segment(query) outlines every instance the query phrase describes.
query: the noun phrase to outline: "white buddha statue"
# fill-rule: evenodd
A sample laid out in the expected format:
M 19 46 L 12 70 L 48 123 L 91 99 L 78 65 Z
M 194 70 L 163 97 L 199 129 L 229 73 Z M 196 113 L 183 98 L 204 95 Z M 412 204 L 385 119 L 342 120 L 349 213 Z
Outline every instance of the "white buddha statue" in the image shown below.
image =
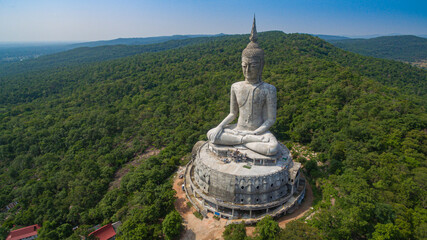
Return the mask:
M 264 64 L 264 53 L 257 43 L 257 34 L 255 20 L 255 16 L 249 43 L 242 53 L 242 68 L 245 79 L 246 80 L 234 83 L 231 87 L 230 108 L 230 112 L 226 118 L 216 127 L 208 131 L 207 135 L 210 142 L 217 145 L 242 146 L 261 154 L 270 156 L 276 154 L 279 149 L 279 144 L 277 140 L 269 130 L 276 120 L 277 96 L 275 87 L 262 81 L 261 77 Z M 229 124 L 238 116 L 237 124 Z

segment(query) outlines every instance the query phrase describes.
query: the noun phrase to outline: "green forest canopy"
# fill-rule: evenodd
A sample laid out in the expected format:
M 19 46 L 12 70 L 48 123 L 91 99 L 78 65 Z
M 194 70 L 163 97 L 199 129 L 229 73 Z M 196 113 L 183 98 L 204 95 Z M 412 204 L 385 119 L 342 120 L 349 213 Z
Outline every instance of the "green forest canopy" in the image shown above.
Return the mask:
M 12 73 L 0 79 L 0 207 L 17 200 L 19 205 L 10 212 L 0 214 L 1 234 L 5 235 L 13 225 L 43 224 L 40 239 L 70 238 L 78 240 L 78 234 L 87 234 L 87 229 L 96 224 L 122 220 L 122 238 L 149 239 L 163 237 L 161 220 L 173 210 L 174 195 L 170 179 L 182 157 L 188 154 L 196 141 L 206 139 L 205 133 L 227 115 L 230 85 L 243 79 L 240 70 L 240 55 L 248 40 L 246 35 L 219 37 L 175 49 L 145 53 L 113 60 L 58 66 L 53 62 L 51 68 L 41 71 L 30 68 L 22 73 Z M 312 163 L 307 171 L 309 179 L 320 183 L 323 199 L 316 207 L 319 211 L 307 224 L 328 239 L 369 239 L 387 231 L 396 238 L 413 239 L 425 237 L 426 219 L 426 188 L 427 120 L 425 108 L 426 82 L 427 71 L 403 63 L 366 57 L 341 50 L 317 38 L 301 34 L 285 34 L 281 32 L 260 33 L 259 41 L 266 54 L 266 63 L 263 76 L 264 81 L 275 85 L 278 91 L 278 111 L 277 120 L 272 130 L 281 141 L 299 142 L 320 153 L 317 160 L 327 163 L 320 169 Z M 117 170 L 150 147 L 164 148 L 159 155 L 151 157 L 124 177 L 119 188 L 108 191 L 109 184 Z M 80 225 L 79 231 L 70 234 L 69 227 Z

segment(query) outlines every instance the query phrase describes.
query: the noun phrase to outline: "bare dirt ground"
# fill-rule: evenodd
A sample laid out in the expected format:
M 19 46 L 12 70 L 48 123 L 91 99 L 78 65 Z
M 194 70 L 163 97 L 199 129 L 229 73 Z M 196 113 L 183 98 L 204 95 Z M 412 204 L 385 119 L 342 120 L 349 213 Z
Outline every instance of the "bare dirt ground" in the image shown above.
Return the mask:
M 179 179 L 180 174 L 184 173 L 184 168 L 180 168 L 174 179 L 173 189 L 175 190 L 177 199 L 174 206 L 183 218 L 184 226 L 185 230 L 182 234 L 180 239 L 185 240 L 200 240 L 223 239 L 222 234 L 225 228 L 227 221 L 226 219 L 217 220 L 213 218 L 213 214 L 209 213 L 207 218 L 201 220 L 195 217 L 193 213 L 196 209 L 187 207 L 188 200 L 186 198 L 185 193 L 182 189 L 183 179 Z M 305 198 L 303 202 L 293 213 L 282 217 L 277 220 L 281 228 L 285 228 L 286 224 L 291 221 L 301 218 L 305 213 L 309 211 L 313 202 L 313 195 L 311 186 L 307 183 Z M 251 236 L 254 234 L 255 226 L 248 226 L 246 229 L 248 235 Z
M 203 220 L 197 219 L 193 213 L 196 210 L 192 207 L 187 206 L 188 199 L 187 201 L 185 193 L 182 189 L 183 179 L 179 179 L 179 175 L 184 172 L 182 167 L 182 169 L 178 170 L 178 173 L 175 177 L 173 187 L 177 194 L 176 195 L 177 199 L 175 203 L 175 207 L 180 214 L 183 218 L 184 226 L 185 229 L 180 239 L 185 240 L 195 240 L 193 239 L 201 240 L 222 239 L 222 233 L 224 230 L 227 220 L 223 219 L 217 220 L 213 218 L 213 214 L 208 214 L 208 218 L 204 218 Z
M 427 69 L 427 60 L 425 59 L 421 60 L 418 60 L 420 61 L 409 63 L 412 64 L 414 66 L 416 66 L 422 68 Z

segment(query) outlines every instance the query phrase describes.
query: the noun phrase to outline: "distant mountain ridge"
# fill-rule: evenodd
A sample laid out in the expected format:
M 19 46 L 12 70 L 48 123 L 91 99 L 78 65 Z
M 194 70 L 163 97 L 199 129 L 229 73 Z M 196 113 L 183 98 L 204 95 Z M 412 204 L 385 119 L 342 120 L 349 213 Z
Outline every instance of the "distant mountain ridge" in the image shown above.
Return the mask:
M 156 37 L 134 38 L 120 38 L 109 40 L 105 40 L 86 42 L 68 44 L 60 43 L 54 43 L 50 44 L 46 43 L 20 44 L 0 43 L 0 63 L 17 62 L 37 58 L 44 55 L 53 54 L 82 47 L 94 47 L 116 45 L 143 45 L 160 43 L 175 40 L 180 40 L 204 37 L 211 37 L 222 36 L 226 34 L 221 33 L 214 35 L 183 35 L 161 36 Z
M 370 39 L 380 37 L 400 36 L 404 36 L 409 35 L 411 34 L 402 34 L 396 33 L 392 33 L 390 34 L 381 34 L 361 35 L 337 35 L 317 34 L 310 34 L 310 35 L 318 37 L 324 40 L 328 40 L 332 39 L 336 40 L 345 39 Z M 416 34 L 418 35 L 413 35 L 415 36 L 423 38 L 427 38 L 427 34 Z
M 15 62 L 26 61 L 46 55 L 58 53 L 82 47 L 94 47 L 118 45 L 140 45 L 155 44 L 175 40 L 181 40 L 205 37 L 212 37 L 223 36 L 227 34 L 220 33 L 215 35 L 181 35 L 163 36 L 140 38 L 120 38 L 109 40 L 75 43 L 54 43 L 50 44 L 46 43 L 34 43 L 22 44 L 0 43 L 0 70 L 11 63 Z M 379 48 L 383 48 L 383 52 L 390 51 L 392 52 L 393 56 L 384 56 L 369 52 L 364 48 L 372 48 L 368 46 L 375 43 L 363 41 L 364 40 L 369 40 L 376 39 L 378 35 L 360 36 L 347 36 L 316 34 L 309 34 L 318 37 L 346 50 L 355 52 L 364 55 L 376 57 L 410 62 L 414 64 L 425 62 L 427 66 L 427 58 L 415 56 L 416 60 L 410 59 L 413 51 L 409 52 L 403 52 L 406 56 L 400 56 L 401 52 L 396 52 L 393 47 L 389 49 L 383 45 Z M 403 37 L 402 35 L 392 34 L 386 37 L 396 38 Z M 419 35 L 418 38 L 425 38 L 427 35 Z M 425 52 L 425 48 L 421 49 L 421 53 Z M 360 39 L 360 37 L 365 37 L 370 39 Z M 341 40 L 348 41 L 349 42 L 341 42 Z M 366 46 L 359 46 L 362 45 L 367 44 Z M 356 40 L 354 42 L 349 40 Z
M 325 40 L 342 49 L 364 55 L 369 56 L 400 61 L 409 62 L 415 65 L 427 62 L 427 39 L 411 35 L 400 35 L 396 36 L 386 36 L 368 39 L 325 39 Z M 425 66 L 421 65 L 421 67 L 427 67 L 427 65 Z
M 93 47 L 111 45 L 138 45 L 153 44 L 160 43 L 172 40 L 180 40 L 192 38 L 205 37 L 211 37 L 222 36 L 226 34 L 221 33 L 220 34 L 212 35 L 183 35 L 161 36 L 154 37 L 136 38 L 119 38 L 111 40 L 104 40 L 78 43 L 70 45 L 70 47 L 74 48 L 81 47 Z
M 332 40 L 340 40 L 349 39 L 351 38 L 343 36 L 331 35 L 316 34 L 312 35 L 315 36 L 327 41 Z
M 419 37 L 426 38 L 427 36 L 427 35 L 423 34 L 405 34 L 395 33 L 391 33 L 389 34 L 379 34 L 361 35 L 345 35 L 346 37 L 354 39 L 368 39 L 380 37 L 385 37 L 400 36 L 404 36 L 411 35 Z

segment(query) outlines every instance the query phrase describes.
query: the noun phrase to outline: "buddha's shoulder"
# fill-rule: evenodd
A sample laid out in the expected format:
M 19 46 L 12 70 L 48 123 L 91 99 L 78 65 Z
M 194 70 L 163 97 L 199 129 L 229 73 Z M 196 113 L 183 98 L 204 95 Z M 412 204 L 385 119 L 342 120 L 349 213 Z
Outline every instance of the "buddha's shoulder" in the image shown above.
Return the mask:
M 276 92 L 276 88 L 272 85 L 265 82 L 263 82 L 258 88 L 261 90 L 271 92 Z M 244 82 L 246 81 L 240 81 L 232 84 L 231 89 L 232 89 L 236 90 L 250 87 L 251 86 Z
M 261 85 L 261 88 L 266 90 L 270 92 L 276 92 L 276 90 L 275 86 L 272 85 L 265 82 Z
M 245 86 L 245 82 L 243 81 L 238 81 L 240 82 L 236 82 L 232 84 L 231 88 L 234 89 L 239 89 Z

